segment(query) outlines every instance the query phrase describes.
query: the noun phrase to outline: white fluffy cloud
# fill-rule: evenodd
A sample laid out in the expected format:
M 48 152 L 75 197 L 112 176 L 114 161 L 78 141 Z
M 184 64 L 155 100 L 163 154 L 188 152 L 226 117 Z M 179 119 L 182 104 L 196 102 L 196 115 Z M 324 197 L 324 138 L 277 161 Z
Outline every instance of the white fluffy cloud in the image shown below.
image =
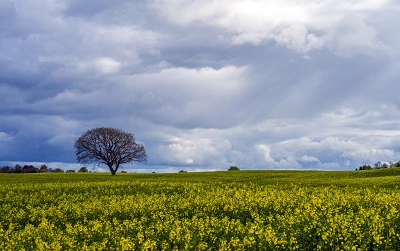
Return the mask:
M 269 41 L 273 41 L 296 51 L 304 53 L 315 49 L 328 48 L 341 55 L 364 53 L 369 50 L 382 52 L 387 47 L 376 37 L 376 31 L 366 20 L 371 13 L 384 11 L 392 5 L 389 1 L 355 1 L 351 2 L 326 0 L 322 1 L 301 1 L 285 0 L 267 1 L 249 0 L 221 1 L 217 3 L 213 1 L 170 1 L 158 0 L 155 5 L 160 12 L 171 22 L 184 26 L 189 26 L 199 24 L 220 28 L 227 31 L 228 35 L 222 35 L 221 38 L 229 40 L 233 44 L 243 44 L 247 43 L 258 45 Z
M 342 125 L 327 125 L 323 117 L 316 118 L 306 122 L 301 120 L 282 121 L 266 121 L 260 124 L 246 127 L 238 127 L 229 129 L 199 129 L 182 132 L 171 133 L 169 140 L 160 144 L 158 149 L 153 154 L 169 160 L 166 162 L 187 165 L 195 164 L 222 168 L 231 165 L 236 165 L 250 169 L 258 168 L 265 169 L 299 169 L 303 168 L 314 169 L 343 170 L 355 168 L 366 163 L 373 163 L 384 160 L 389 161 L 395 161 L 400 158 L 400 154 L 394 147 L 398 148 L 398 143 L 400 139 L 400 133 L 395 130 L 378 130 L 351 128 L 355 120 L 363 120 L 362 116 L 352 119 L 340 121 Z M 249 135 L 258 138 L 249 140 Z M 172 138 L 177 134 L 182 138 Z

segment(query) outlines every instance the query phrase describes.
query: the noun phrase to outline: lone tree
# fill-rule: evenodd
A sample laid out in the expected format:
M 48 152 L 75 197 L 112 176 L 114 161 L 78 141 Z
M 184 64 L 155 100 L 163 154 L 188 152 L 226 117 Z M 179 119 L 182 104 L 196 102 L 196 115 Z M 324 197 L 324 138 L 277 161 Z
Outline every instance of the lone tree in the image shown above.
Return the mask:
M 133 134 L 125 132 L 119 129 L 101 127 L 103 128 L 95 128 L 87 131 L 78 138 L 76 139 L 75 144 L 76 154 L 78 163 L 84 164 L 89 163 L 104 164 L 108 166 L 111 173 L 114 176 L 121 164 L 136 161 L 141 162 L 147 160 L 147 156 L 145 146 L 136 142 Z

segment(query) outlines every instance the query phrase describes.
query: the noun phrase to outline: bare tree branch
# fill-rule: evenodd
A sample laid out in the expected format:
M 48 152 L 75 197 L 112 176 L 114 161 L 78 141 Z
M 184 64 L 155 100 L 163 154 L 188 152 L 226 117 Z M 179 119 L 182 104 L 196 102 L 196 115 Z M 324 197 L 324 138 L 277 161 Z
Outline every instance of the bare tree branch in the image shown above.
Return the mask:
M 76 140 L 74 145 L 78 163 L 82 163 L 84 164 L 89 163 L 104 164 L 108 166 L 112 174 L 115 175 L 120 165 L 126 163 L 134 161 L 141 162 L 147 160 L 146 147 L 142 144 L 136 143 L 135 139 L 133 134 L 125 132 L 119 129 L 101 127 L 103 128 L 95 128 L 87 131 L 78 138 Z

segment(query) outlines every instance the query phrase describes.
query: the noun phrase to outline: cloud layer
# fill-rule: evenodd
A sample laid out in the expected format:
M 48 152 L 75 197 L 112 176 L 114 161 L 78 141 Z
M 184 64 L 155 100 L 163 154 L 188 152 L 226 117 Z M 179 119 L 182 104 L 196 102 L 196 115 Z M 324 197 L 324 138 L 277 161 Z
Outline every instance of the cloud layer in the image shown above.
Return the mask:
M 235 164 L 243 169 L 353 169 L 362 164 L 380 161 L 399 161 L 400 155 L 399 45 L 400 4 L 393 0 L 321 1 L 276 0 L 266 1 L 251 0 L 217 1 L 178 0 L 126 1 L 76 1 L 51 2 L 42 0 L 14 1 L 5 0 L 0 3 L 0 117 L 0 162 L 17 162 L 75 163 L 73 140 L 89 128 L 105 126 L 117 127 L 135 134 L 138 140 L 146 144 L 150 161 L 144 165 L 128 164 L 125 169 L 173 171 L 184 168 L 191 170 L 221 170 Z

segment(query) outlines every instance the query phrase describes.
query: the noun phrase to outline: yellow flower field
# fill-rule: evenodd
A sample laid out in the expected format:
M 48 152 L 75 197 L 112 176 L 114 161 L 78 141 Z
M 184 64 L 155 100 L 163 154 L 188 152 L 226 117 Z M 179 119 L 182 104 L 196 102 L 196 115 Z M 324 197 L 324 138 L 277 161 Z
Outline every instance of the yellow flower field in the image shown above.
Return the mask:
M 230 172 L 173 174 L 158 175 L 146 174 L 120 174 L 114 177 L 103 174 L 46 174 L 0 175 L 0 250 L 7 250 L 400 250 L 400 194 L 397 189 L 400 172 L 365 171 L 360 177 L 359 172 L 345 172 L 341 174 L 326 172 L 291 172 L 277 171 L 251 172 L 241 171 L 234 174 Z

